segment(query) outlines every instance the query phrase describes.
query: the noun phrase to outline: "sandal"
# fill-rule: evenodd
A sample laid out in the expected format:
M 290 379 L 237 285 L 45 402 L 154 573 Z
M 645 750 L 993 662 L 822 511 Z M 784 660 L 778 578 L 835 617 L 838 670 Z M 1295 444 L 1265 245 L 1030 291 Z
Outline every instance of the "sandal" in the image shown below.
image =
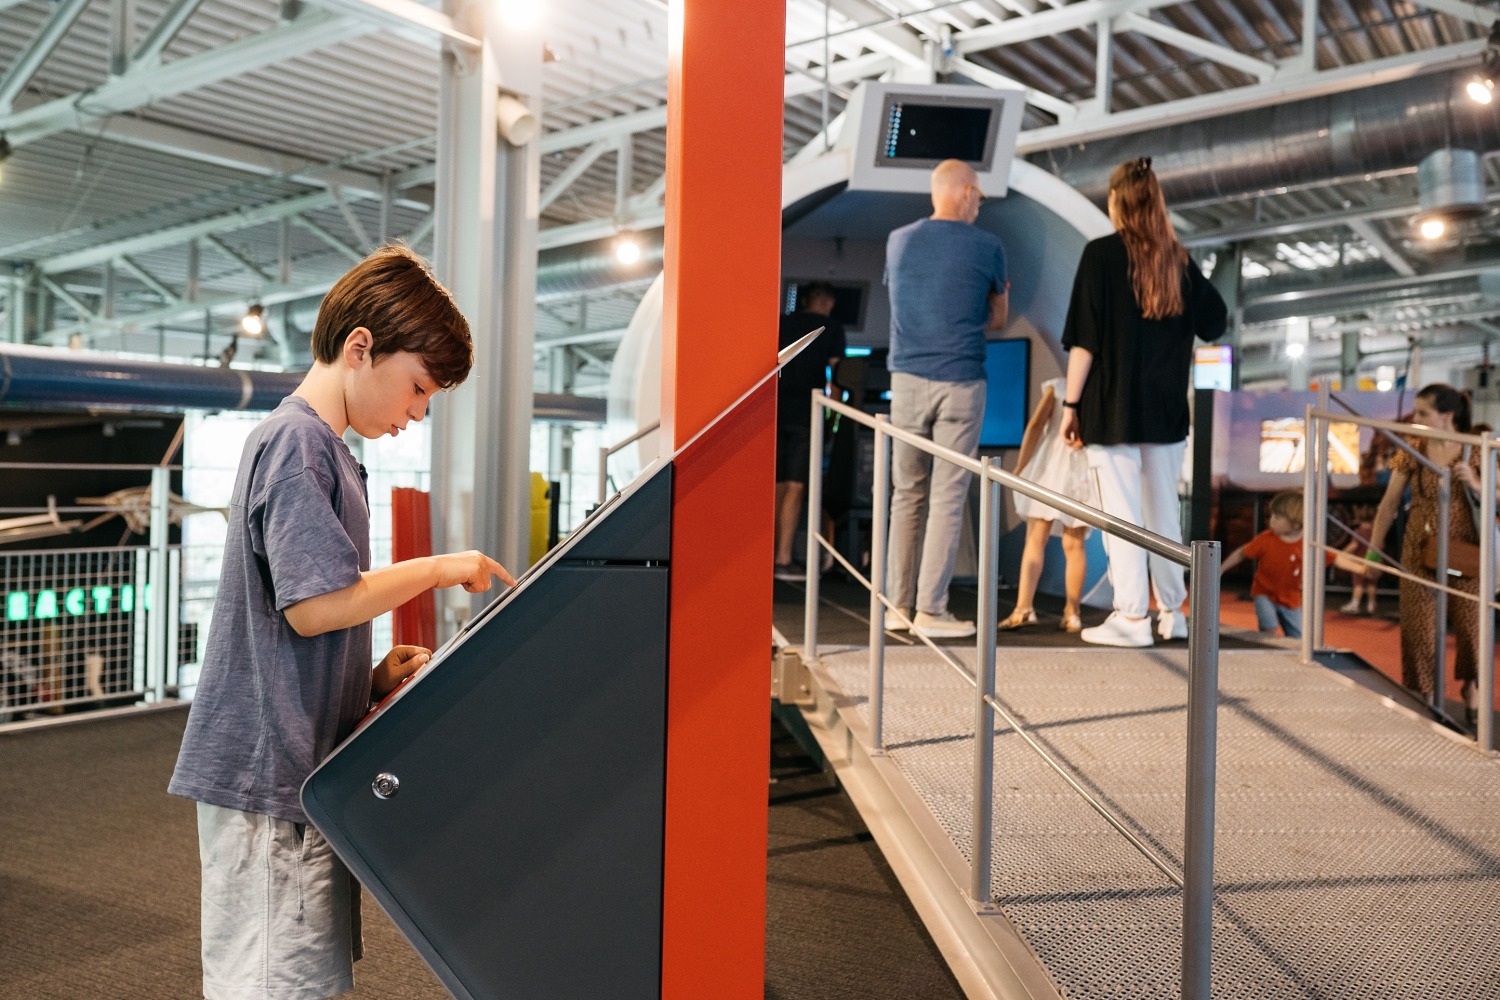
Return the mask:
M 1019 610 L 1013 611 L 1006 619 L 999 623 L 998 629 L 1002 631 L 1008 631 L 1039 624 L 1034 608 L 1023 612 Z
M 1064 614 L 1060 622 L 1060 628 L 1064 631 L 1071 633 L 1077 633 L 1081 632 L 1083 628 L 1080 615 L 1076 614 Z

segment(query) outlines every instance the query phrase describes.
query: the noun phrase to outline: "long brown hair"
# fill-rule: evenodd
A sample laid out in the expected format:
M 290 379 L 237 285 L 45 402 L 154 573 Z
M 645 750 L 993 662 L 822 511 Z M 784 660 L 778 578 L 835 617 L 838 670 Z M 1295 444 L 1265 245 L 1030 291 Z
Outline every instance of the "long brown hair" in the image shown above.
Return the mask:
M 1184 309 L 1182 289 L 1183 269 L 1189 261 L 1187 252 L 1178 239 L 1167 212 L 1164 197 L 1147 156 L 1118 165 L 1110 176 L 1109 189 L 1114 198 L 1114 215 L 1128 255 L 1130 280 L 1143 316 L 1149 320 L 1180 316 Z

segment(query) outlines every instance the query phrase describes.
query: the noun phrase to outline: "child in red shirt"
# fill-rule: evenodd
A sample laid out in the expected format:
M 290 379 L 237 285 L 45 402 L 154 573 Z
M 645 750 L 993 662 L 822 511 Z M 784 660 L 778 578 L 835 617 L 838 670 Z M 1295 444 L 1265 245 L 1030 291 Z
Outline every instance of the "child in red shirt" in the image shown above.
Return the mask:
M 1257 560 L 1251 591 L 1260 632 L 1274 632 L 1278 625 L 1287 638 L 1300 638 L 1302 622 L 1302 537 L 1303 501 L 1299 493 L 1288 492 L 1275 495 L 1269 505 L 1269 528 L 1230 554 L 1221 564 L 1221 574 L 1249 558 Z M 1325 564 L 1333 564 L 1337 559 L 1336 552 L 1324 552 Z

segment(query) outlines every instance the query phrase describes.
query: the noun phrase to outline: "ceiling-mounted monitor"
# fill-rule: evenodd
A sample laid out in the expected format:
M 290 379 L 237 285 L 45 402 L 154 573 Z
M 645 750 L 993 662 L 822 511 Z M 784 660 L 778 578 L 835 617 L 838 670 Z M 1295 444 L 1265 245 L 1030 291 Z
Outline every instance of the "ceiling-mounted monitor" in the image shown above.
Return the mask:
M 968 162 L 980 176 L 980 186 L 986 196 L 997 197 L 1006 194 L 1015 144 L 1025 104 L 1025 92 L 990 89 L 976 86 L 867 83 L 861 86 L 851 103 L 847 120 L 858 125 L 840 139 L 852 152 L 851 189 L 927 192 L 931 169 L 947 158 Z

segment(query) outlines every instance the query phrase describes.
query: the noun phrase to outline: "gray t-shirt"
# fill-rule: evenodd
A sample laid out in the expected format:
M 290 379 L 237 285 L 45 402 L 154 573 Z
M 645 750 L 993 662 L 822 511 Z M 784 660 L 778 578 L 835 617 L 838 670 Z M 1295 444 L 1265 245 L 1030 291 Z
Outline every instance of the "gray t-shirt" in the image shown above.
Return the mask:
M 372 673 L 371 629 L 369 623 L 304 639 L 295 632 L 282 613 L 292 604 L 353 585 L 370 565 L 369 516 L 364 470 L 344 443 L 304 400 L 290 395 L 250 435 L 244 449 L 231 502 L 221 577 L 198 685 L 169 792 L 206 803 L 307 823 L 299 798 L 302 782 L 353 729 L 370 705 Z
M 926 218 L 895 230 L 888 237 L 886 255 L 886 281 L 889 291 L 891 323 L 888 369 L 931 380 L 952 382 L 984 379 L 986 328 L 990 318 L 989 295 L 1005 291 L 1007 278 L 1005 253 L 997 236 L 964 222 Z

